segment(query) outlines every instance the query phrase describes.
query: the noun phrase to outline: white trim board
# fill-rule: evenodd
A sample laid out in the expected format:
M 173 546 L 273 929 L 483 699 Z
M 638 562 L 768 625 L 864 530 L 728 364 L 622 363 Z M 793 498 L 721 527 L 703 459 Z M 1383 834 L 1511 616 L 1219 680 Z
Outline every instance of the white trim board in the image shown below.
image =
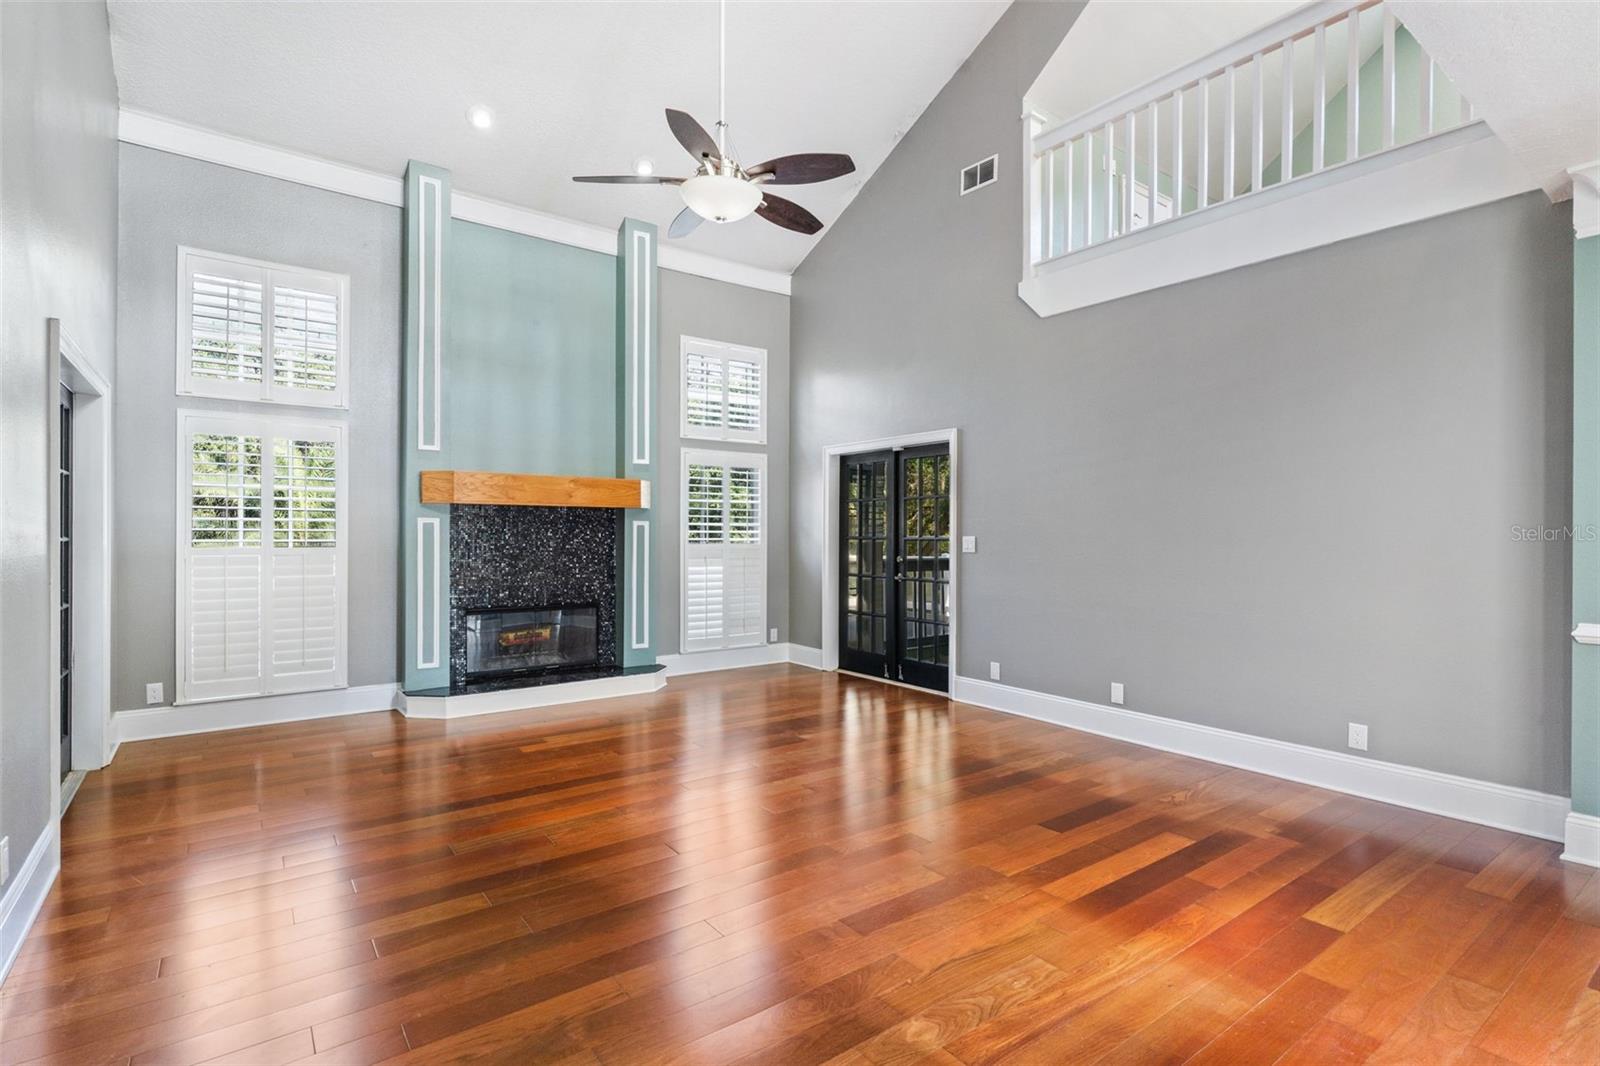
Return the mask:
M 1566 816 L 1564 837 L 1565 849 L 1561 857 L 1565 861 L 1600 867 L 1600 817 L 1572 812 Z
M 113 716 L 111 731 L 116 745 L 128 742 L 310 720 L 396 709 L 397 684 L 387 683 L 246 698 L 123 710 Z
M 447 696 L 424 696 L 399 693 L 397 700 L 399 709 L 407 718 L 443 720 L 530 709 L 592 700 L 653 693 L 666 686 L 664 670 L 575 681 L 549 685 Z
M 398 207 L 404 204 L 404 179 L 252 141 L 144 112 L 123 108 L 119 114 L 119 141 Z M 451 217 L 611 255 L 616 254 L 616 232 L 607 228 L 457 191 L 451 197 Z M 791 275 L 680 248 L 663 247 L 658 250 L 658 267 L 784 295 L 791 293 Z
M 1556 841 L 1563 841 L 1570 804 L 1564 797 L 1215 728 L 1000 684 L 955 676 L 952 695 L 957 701 L 1383 802 Z
M 13 876 L 0 899 L 0 983 L 5 980 L 60 871 L 59 822 L 54 820 L 46 826 Z

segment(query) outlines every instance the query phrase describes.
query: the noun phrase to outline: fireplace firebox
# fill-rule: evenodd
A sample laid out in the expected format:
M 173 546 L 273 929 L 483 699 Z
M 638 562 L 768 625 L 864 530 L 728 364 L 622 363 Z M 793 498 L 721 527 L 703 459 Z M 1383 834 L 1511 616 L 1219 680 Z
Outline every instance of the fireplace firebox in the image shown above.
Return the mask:
M 466 681 L 545 673 L 596 664 L 599 660 L 598 609 L 594 604 L 474 610 L 466 611 Z

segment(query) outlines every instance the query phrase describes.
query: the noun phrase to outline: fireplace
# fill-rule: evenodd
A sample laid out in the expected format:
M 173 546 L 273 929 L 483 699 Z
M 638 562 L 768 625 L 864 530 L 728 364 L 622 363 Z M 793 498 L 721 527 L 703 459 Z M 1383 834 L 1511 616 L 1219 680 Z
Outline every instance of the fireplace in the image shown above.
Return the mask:
M 465 680 L 469 682 L 504 677 L 539 674 L 568 668 L 594 665 L 600 661 L 598 607 L 592 604 L 472 610 L 465 612 L 466 657 Z

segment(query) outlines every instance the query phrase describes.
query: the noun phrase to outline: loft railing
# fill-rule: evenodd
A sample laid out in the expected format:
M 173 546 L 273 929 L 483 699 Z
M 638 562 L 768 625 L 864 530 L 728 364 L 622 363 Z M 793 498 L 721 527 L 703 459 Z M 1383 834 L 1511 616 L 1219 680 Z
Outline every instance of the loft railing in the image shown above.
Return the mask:
M 1048 129 L 1040 116 L 1030 115 L 1030 262 L 1036 267 L 1138 231 L 1184 217 L 1472 122 L 1473 111 L 1382 0 L 1318 0 L 1211 54 Z

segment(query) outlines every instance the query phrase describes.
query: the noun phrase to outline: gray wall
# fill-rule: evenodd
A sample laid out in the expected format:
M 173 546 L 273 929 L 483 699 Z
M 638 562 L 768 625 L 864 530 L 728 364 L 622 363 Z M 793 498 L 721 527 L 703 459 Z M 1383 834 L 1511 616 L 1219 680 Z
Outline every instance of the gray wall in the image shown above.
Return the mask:
M 683 446 L 716 450 L 766 452 L 769 486 L 767 491 L 768 627 L 777 627 L 780 641 L 789 640 L 789 476 L 790 414 L 789 297 L 668 270 L 660 271 L 660 368 L 658 394 L 658 485 L 653 487 L 652 505 L 658 512 L 657 542 L 653 560 L 659 606 L 656 613 L 658 655 L 681 654 L 681 565 L 682 513 L 681 452 Z M 732 442 L 686 441 L 681 440 L 680 341 L 684 335 L 768 350 L 768 439 L 766 447 Z
M 252 410 L 252 405 L 188 398 L 175 395 L 176 249 L 184 245 L 351 275 L 351 386 L 349 413 L 294 409 L 347 422 L 349 458 L 349 684 L 391 683 L 397 677 L 398 547 L 401 214 L 397 208 L 131 145 L 121 146 L 121 224 L 118 286 L 118 376 L 112 710 L 140 709 L 146 682 L 162 681 L 169 703 L 175 693 L 176 467 L 177 410 Z
M 793 300 L 792 639 L 820 645 L 822 449 L 830 443 L 955 425 L 961 429 L 961 531 L 977 535 L 979 554 L 963 557 L 960 658 L 964 675 L 986 678 L 989 661 L 1002 663 L 1004 684 L 1106 703 L 1111 681 L 1125 682 L 1129 709 L 1342 751 L 1349 720 L 1370 725 L 1372 757 L 1562 794 L 1567 791 L 1567 544 L 1516 540 L 1511 527 L 1569 523 L 1571 292 L 1569 215 L 1535 194 L 1041 321 L 1016 296 L 1024 213 L 1018 102 L 1076 14 L 1077 5 L 1023 3 L 1011 7 L 797 272 Z M 1000 182 L 965 198 L 954 192 L 959 167 L 998 151 Z
M 0 836 L 9 836 L 14 873 L 47 825 L 51 810 L 50 748 L 57 736 L 47 708 L 55 674 L 49 653 L 55 606 L 50 602 L 47 499 L 49 426 L 56 412 L 55 383 L 49 380 L 46 319 L 57 317 L 101 375 L 110 381 L 115 338 L 115 292 L 117 202 L 116 93 L 104 4 L 7 4 L 0 4 L 0 101 L 0 338 Z

